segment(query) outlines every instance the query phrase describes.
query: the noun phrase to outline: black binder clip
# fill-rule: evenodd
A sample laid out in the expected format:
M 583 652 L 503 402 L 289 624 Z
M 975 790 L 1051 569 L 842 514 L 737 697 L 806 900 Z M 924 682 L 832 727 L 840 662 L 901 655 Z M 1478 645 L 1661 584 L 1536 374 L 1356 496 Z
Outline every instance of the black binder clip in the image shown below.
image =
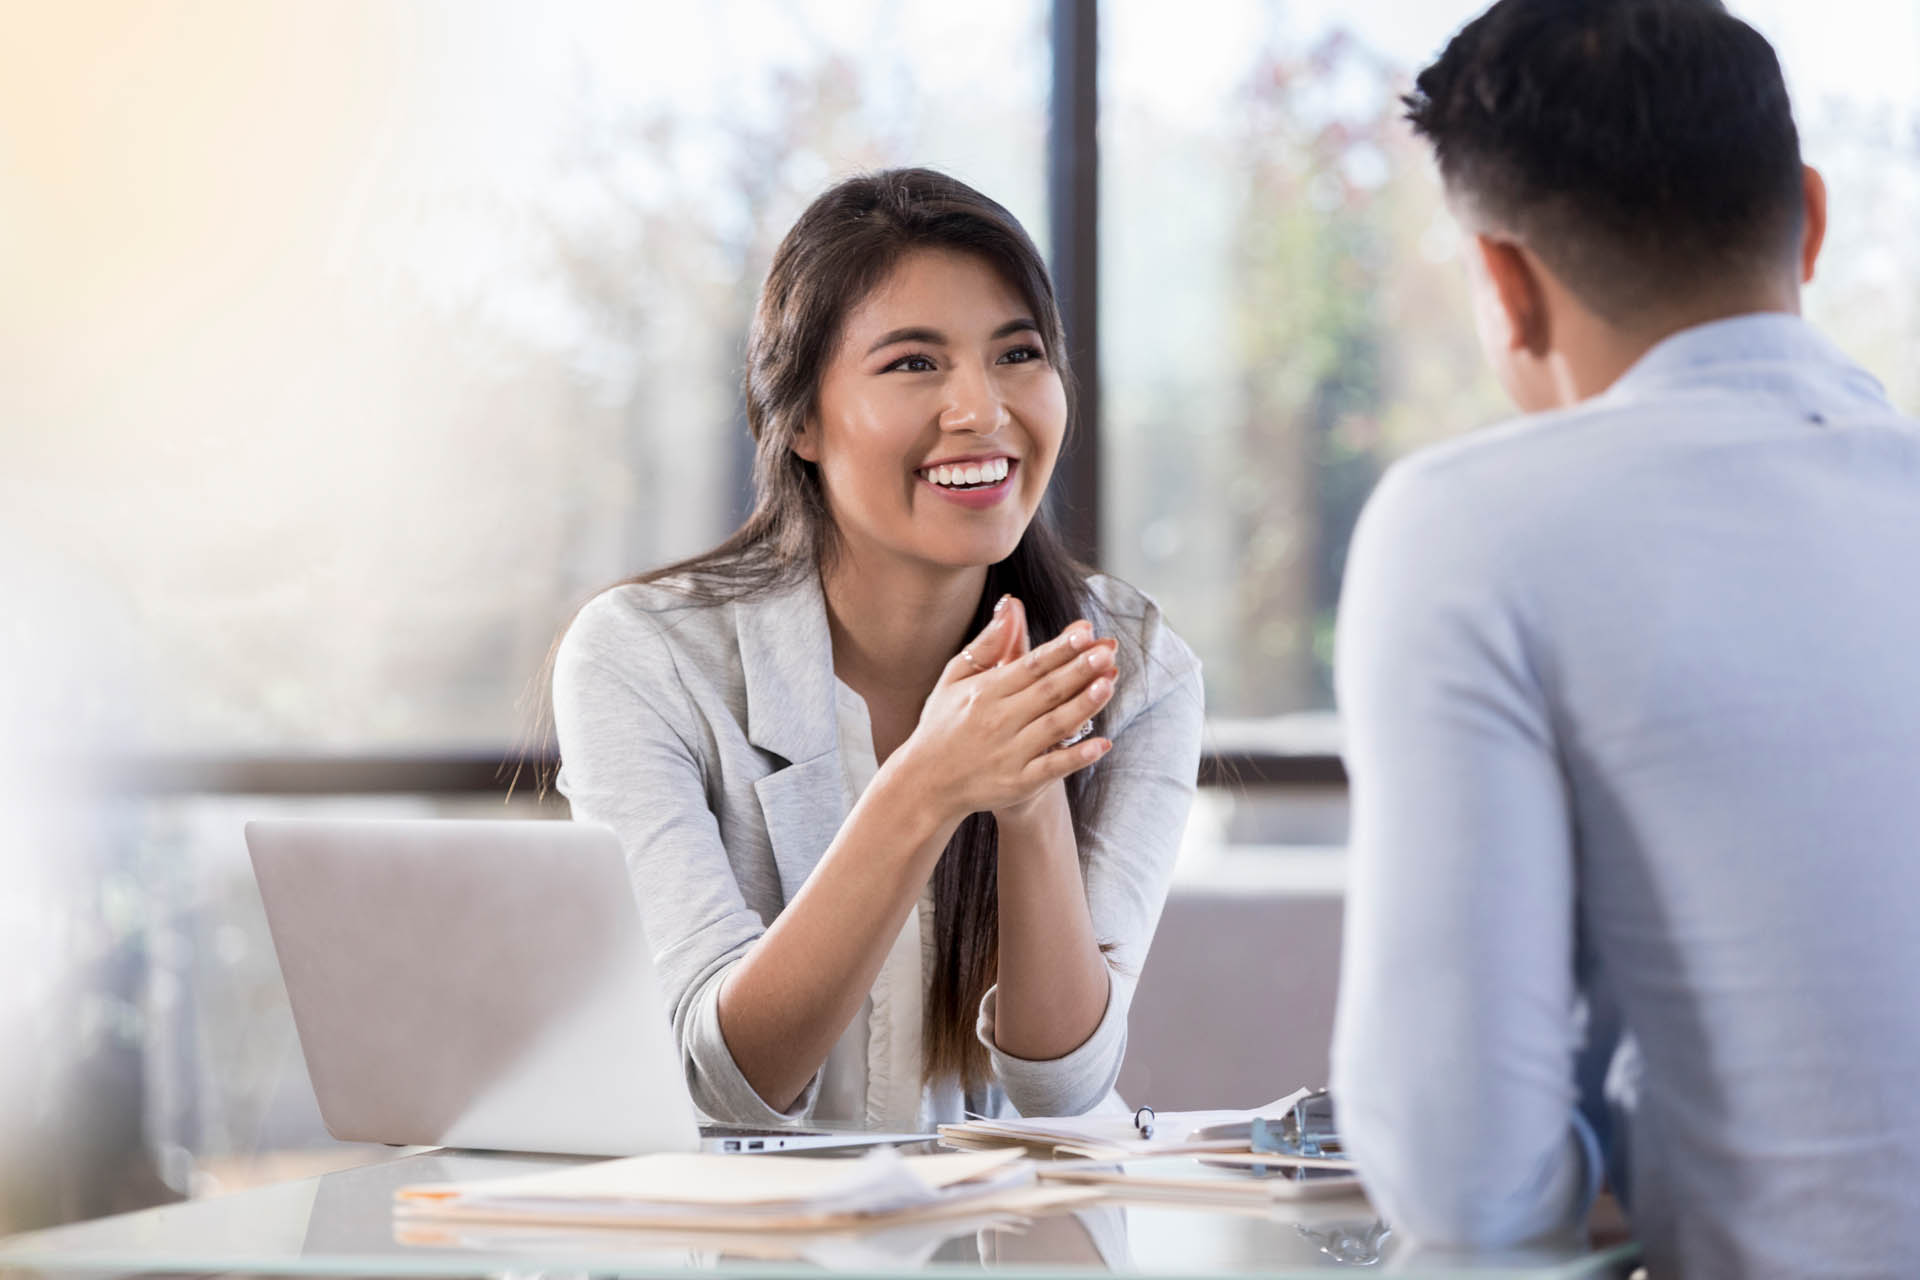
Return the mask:
M 1143 1105 L 1136 1110 L 1133 1119 L 1133 1123 L 1141 1139 L 1147 1140 L 1152 1138 L 1154 1131 L 1155 1111 L 1149 1106 Z

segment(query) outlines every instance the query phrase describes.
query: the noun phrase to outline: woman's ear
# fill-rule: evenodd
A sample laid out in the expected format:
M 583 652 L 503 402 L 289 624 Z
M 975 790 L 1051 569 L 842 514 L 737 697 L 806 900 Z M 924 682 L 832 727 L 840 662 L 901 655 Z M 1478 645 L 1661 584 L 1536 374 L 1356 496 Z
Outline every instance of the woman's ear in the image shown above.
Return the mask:
M 815 463 L 819 462 L 819 447 L 820 431 L 817 421 L 810 416 L 794 431 L 790 444 L 793 453 L 804 460 Z

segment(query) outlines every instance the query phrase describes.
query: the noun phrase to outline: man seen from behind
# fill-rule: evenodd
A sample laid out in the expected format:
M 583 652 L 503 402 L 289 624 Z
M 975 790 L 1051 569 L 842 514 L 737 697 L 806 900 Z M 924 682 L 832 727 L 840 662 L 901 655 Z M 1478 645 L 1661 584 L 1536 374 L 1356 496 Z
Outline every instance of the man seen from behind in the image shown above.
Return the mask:
M 1434 146 L 1450 206 L 1466 232 L 1472 296 L 1483 346 L 1523 417 L 1400 462 L 1371 499 L 1355 537 L 1341 604 L 1335 672 L 1353 790 L 1352 867 L 1332 1077 L 1342 1133 L 1386 1219 L 1423 1243 L 1488 1247 L 1537 1239 L 1580 1223 L 1603 1181 L 1620 1194 L 1654 1276 L 1884 1275 L 1911 1271 L 1920 1255 L 1920 430 L 1889 406 L 1878 384 L 1798 317 L 1826 227 L 1824 185 L 1802 162 L 1781 70 L 1767 41 L 1712 0 L 1502 0 L 1457 35 L 1408 96 L 1411 123 Z

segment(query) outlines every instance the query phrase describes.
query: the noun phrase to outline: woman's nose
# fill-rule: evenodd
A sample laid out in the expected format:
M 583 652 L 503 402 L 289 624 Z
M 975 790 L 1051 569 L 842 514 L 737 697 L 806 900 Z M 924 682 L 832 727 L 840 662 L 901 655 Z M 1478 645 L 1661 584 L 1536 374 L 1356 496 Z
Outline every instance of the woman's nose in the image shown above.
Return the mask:
M 987 436 L 1000 429 L 1007 421 L 1006 407 L 987 370 L 983 366 L 961 363 L 947 383 L 948 395 L 940 413 L 938 426 L 944 431 L 968 431 Z

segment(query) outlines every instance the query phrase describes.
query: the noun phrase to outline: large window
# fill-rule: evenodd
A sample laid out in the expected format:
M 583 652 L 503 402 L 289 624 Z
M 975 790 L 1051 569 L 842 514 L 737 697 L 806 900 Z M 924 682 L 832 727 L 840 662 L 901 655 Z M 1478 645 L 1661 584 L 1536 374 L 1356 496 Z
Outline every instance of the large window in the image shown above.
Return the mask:
M 742 336 L 772 247 L 809 198 L 846 171 L 907 162 L 941 166 L 993 192 L 1044 236 L 1047 12 L 1040 0 L 961 9 L 927 0 L 722 0 L 708 5 L 220 2 L 190 6 L 58 5 L 37 12 L 0 58 L 1 328 L 9 337 L 0 393 L 0 521 L 34 536 L 41 557 L 111 601 L 144 665 L 142 744 L 155 751 L 499 750 L 513 739 L 518 699 L 574 606 L 596 587 L 719 540 L 737 518 L 745 444 L 738 397 Z
M 1045 245 L 1051 0 L 986 5 L 755 0 L 689 6 L 460 4 L 258 5 L 229 0 L 184 9 L 100 3 L 46 8 L 0 67 L 8 235 L 0 237 L 6 376 L 0 379 L 0 511 L 14 548 L 100 603 L 125 639 L 144 748 L 170 752 L 490 752 L 512 741 L 522 698 L 570 609 L 596 586 L 716 541 L 739 515 L 746 448 L 737 391 L 742 333 L 771 247 L 805 200 L 858 166 L 916 162 L 948 168 L 1000 196 Z M 1347 536 L 1372 483 L 1395 456 L 1505 414 L 1467 325 L 1457 242 L 1423 149 L 1399 121 L 1398 93 L 1477 2 L 1210 0 L 1204 16 L 1148 0 L 1104 0 L 1099 27 L 1101 550 L 1105 565 L 1156 593 L 1205 658 L 1213 714 L 1238 720 L 1329 708 L 1332 625 Z M 1808 310 L 1910 407 L 1920 405 L 1920 76 L 1914 0 L 1752 1 L 1734 6 L 1776 40 L 1795 92 L 1807 150 L 1833 185 L 1833 231 Z

